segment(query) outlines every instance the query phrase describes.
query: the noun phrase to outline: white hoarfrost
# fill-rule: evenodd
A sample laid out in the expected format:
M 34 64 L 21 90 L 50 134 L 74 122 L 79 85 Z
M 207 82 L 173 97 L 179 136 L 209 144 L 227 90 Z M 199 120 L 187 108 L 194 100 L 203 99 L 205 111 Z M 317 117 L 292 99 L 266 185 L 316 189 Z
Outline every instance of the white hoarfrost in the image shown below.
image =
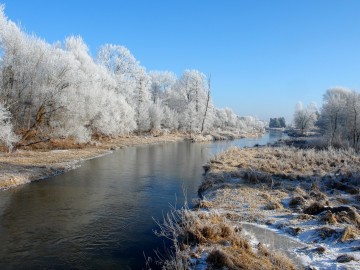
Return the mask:
M 33 35 L 29 35 L 4 15 L 4 7 L 0 5 L 0 102 L 9 105 L 2 121 L 1 142 L 9 147 L 18 139 L 13 132 L 13 127 L 17 133 L 28 134 L 73 137 L 79 142 L 88 142 L 95 133 L 110 136 L 117 136 L 137 132 L 181 130 L 192 134 L 197 133 L 210 132 L 215 129 L 250 130 L 257 124 L 257 120 L 246 121 L 238 116 L 230 109 L 215 109 L 211 99 L 210 79 L 198 70 L 187 70 L 177 79 L 174 73 L 167 71 L 147 71 L 131 53 L 127 48 L 117 45 L 107 44 L 101 47 L 95 60 L 90 54 L 86 43 L 78 36 L 69 36 L 65 41 L 51 44 Z
M 13 131 L 13 127 L 10 121 L 10 113 L 2 103 L 0 103 L 0 142 L 4 144 L 8 147 L 9 150 L 11 150 L 13 146 L 19 139 L 19 138 Z

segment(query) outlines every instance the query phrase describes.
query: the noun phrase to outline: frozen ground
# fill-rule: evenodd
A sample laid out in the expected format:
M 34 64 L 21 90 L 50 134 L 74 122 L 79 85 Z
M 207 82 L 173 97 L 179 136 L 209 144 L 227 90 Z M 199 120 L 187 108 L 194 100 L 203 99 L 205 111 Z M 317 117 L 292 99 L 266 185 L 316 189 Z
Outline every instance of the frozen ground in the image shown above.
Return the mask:
M 321 151 L 309 150 L 301 150 L 293 148 L 266 148 L 232 149 L 219 155 L 210 162 L 210 170 L 200 188 L 202 199 L 198 204 L 199 211 L 214 212 L 223 217 L 227 223 L 234 227 L 241 227 L 243 235 L 248 239 L 254 248 L 261 244 L 274 251 L 279 251 L 290 257 L 298 267 L 309 267 L 309 269 L 360 269 L 360 217 L 359 212 L 360 206 L 359 181 L 360 157 L 355 153 L 348 151 L 330 149 Z

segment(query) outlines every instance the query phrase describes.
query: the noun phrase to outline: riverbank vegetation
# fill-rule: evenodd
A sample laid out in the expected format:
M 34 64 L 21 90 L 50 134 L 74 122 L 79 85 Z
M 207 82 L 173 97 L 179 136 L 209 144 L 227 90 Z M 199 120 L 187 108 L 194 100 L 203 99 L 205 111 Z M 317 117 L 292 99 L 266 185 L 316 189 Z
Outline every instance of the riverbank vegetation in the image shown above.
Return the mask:
M 172 235 L 183 259 L 187 261 L 191 269 L 200 264 L 217 269 L 224 267 L 231 269 L 254 269 L 252 264 L 243 257 L 249 250 L 258 257 L 265 253 L 272 263 L 265 269 L 289 269 L 307 266 L 325 268 L 339 267 L 346 262 L 347 269 L 356 269 L 359 265 L 360 224 L 359 205 L 360 156 L 353 150 L 348 150 L 331 148 L 320 150 L 289 147 L 259 147 L 242 149 L 234 147 L 214 157 L 206 168 L 207 172 L 199 189 L 201 199 L 195 203 L 194 209 L 181 217 L 182 222 L 192 226 L 183 226 Z M 241 226 L 245 221 L 293 238 L 303 247 L 288 249 L 288 256 L 276 254 L 277 259 L 273 259 L 271 243 L 267 247 L 265 238 L 258 240 Z M 237 237 L 231 236 L 232 242 L 223 235 L 236 233 L 246 240 L 239 241 Z M 287 256 L 298 262 L 297 264 L 288 263 Z M 242 264 L 238 264 L 233 258 L 239 259 Z M 264 245 L 268 251 L 262 252 Z M 215 253 L 217 259 L 212 259 Z
M 253 117 L 239 117 L 229 108 L 219 109 L 214 107 L 211 94 L 211 83 L 210 76 L 206 76 L 198 70 L 185 70 L 180 77 L 169 71 L 147 71 L 126 47 L 110 44 L 102 45 L 94 58 L 86 44 L 79 35 L 66 38 L 64 42 L 50 44 L 34 35 L 27 34 L 16 24 L 7 18 L 4 13 L 4 6 L 0 6 L 0 143 L 9 150 L 53 139 L 63 138 L 74 140 L 78 143 L 87 143 L 101 136 L 113 137 L 149 133 L 155 134 L 162 133 L 182 132 L 192 135 L 201 134 L 205 135 L 224 130 L 239 133 L 263 132 L 264 124 Z

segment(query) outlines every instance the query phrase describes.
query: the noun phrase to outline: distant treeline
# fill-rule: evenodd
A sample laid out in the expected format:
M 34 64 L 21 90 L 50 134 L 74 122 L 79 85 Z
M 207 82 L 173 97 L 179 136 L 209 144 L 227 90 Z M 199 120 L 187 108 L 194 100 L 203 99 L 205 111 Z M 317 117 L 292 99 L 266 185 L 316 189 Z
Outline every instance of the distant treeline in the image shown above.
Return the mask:
M 286 126 L 285 118 L 284 117 L 281 117 L 277 118 L 270 118 L 269 127 L 272 128 L 285 128 Z

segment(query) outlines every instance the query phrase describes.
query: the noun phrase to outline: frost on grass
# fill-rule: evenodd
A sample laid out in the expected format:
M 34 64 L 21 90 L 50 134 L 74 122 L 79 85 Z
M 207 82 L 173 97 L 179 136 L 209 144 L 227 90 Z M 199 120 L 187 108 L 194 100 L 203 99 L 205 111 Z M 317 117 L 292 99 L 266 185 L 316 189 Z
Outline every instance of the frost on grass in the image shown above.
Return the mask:
M 202 199 L 197 203 L 200 209 L 211 212 L 215 211 L 224 218 L 239 225 L 243 222 L 248 222 L 260 224 L 281 234 L 287 235 L 306 245 L 305 248 L 294 250 L 293 253 L 302 260 L 304 265 L 326 268 L 339 266 L 340 261 L 337 257 L 345 254 L 355 258 L 351 261 L 341 262 L 351 269 L 359 268 L 360 252 L 360 220 L 359 210 L 360 158 L 358 154 L 351 150 L 338 150 L 331 148 L 323 150 L 305 149 L 299 149 L 291 147 L 258 147 L 245 149 L 232 148 L 210 160 L 205 178 L 199 189 Z M 312 256 L 319 246 L 323 247 L 322 252 L 316 251 L 317 256 Z M 220 256 L 221 252 L 216 254 Z
M 287 269 L 296 269 L 295 265 L 285 256 L 279 253 L 267 250 L 263 245 L 257 245 L 253 246 L 244 236 L 241 231 L 241 227 L 239 227 L 234 223 L 215 212 L 201 211 L 192 211 L 185 208 L 180 210 L 174 210 L 167 214 L 163 221 L 158 223 L 160 230 L 156 234 L 171 240 L 173 244 L 172 249 L 172 256 L 168 257 L 162 258 L 161 263 L 164 269 L 195 269 L 200 266 L 207 269 Z

